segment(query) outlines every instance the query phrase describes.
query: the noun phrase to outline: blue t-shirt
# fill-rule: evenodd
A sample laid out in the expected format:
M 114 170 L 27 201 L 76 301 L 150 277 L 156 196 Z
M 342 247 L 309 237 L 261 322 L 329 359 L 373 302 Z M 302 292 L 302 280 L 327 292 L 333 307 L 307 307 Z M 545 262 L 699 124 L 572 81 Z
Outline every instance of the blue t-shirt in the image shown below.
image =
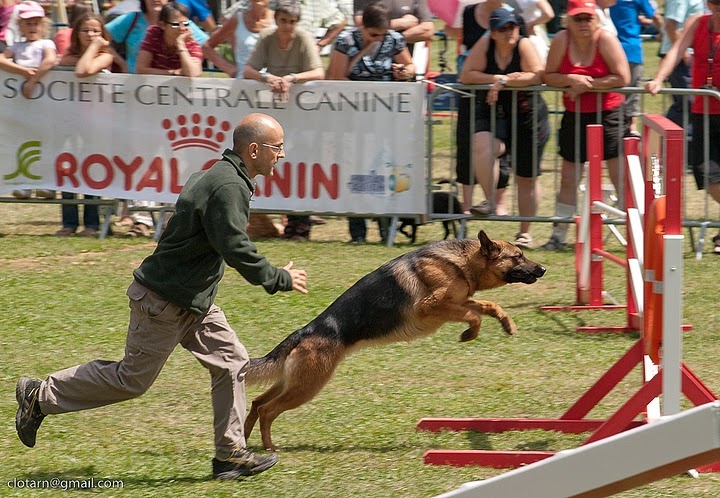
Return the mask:
M 128 69 L 130 73 L 135 73 L 137 57 L 148 27 L 148 24 L 142 12 L 131 12 L 117 17 L 106 25 L 107 30 L 114 41 L 119 43 L 125 40 L 126 54 L 126 60 L 128 64 Z M 210 37 L 202 30 L 195 23 L 191 22 L 192 38 L 201 46 Z M 136 15 L 137 20 L 134 26 L 132 26 Z
M 205 0 L 176 0 L 177 2 L 185 5 L 188 9 L 190 13 L 190 19 L 197 19 L 201 22 L 206 20 L 212 13 Z
M 648 18 L 653 18 L 655 11 L 648 0 L 618 0 L 617 3 L 609 8 L 610 16 L 617 31 L 619 39 L 624 50 L 629 63 L 639 64 L 643 64 L 643 58 L 642 39 L 640 38 L 641 26 L 638 16 L 640 14 Z

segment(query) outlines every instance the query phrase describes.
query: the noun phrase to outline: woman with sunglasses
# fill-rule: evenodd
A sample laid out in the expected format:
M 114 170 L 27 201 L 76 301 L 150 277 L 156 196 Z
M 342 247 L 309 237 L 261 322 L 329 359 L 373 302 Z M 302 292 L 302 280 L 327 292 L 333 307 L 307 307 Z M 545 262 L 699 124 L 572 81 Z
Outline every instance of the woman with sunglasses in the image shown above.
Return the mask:
M 159 24 L 159 13 L 170 0 L 140 0 L 140 12 L 130 12 L 110 18 L 113 8 L 109 11 L 106 20 L 106 27 L 116 47 L 122 46 L 120 53 L 124 53 L 124 57 L 127 62 L 127 70 L 131 73 L 136 73 L 136 61 L 142 43 L 149 26 Z M 198 26 L 192 20 L 190 26 L 194 40 L 201 45 L 208 39 L 208 35 Z
M 697 14 L 686 21 L 682 33 L 662 60 L 655 77 L 646 83 L 645 89 L 653 95 L 657 94 L 663 86 L 665 80 L 682 60 L 684 55 L 688 49 L 693 48 L 693 59 L 691 67 L 691 87 L 711 89 L 717 91 L 720 85 L 720 0 L 707 0 L 708 14 Z M 695 96 L 690 109 L 690 123 L 692 127 L 692 137 L 688 147 L 688 161 L 692 168 L 698 190 L 707 189 L 708 194 L 720 204 L 720 100 L 713 98 Z M 706 175 L 706 165 L 704 156 L 705 146 L 705 134 L 704 121 L 706 112 L 709 120 L 709 137 L 708 141 L 709 161 Z M 720 255 L 720 231 L 713 238 L 713 252 Z
M 592 124 L 602 124 L 604 128 L 604 154 L 609 176 L 617 192 L 621 193 L 618 150 L 620 140 L 629 133 L 629 122 L 625 121 L 621 129 L 621 111 L 625 96 L 616 92 L 595 93 L 589 90 L 605 90 L 626 86 L 630 81 L 630 68 L 624 51 L 618 39 L 600 26 L 597 18 L 595 0 L 570 0 L 568 4 L 567 29 L 556 34 L 549 50 L 544 80 L 547 85 L 566 88 L 563 95 L 564 112 L 559 133 L 559 155 L 563 158 L 560 187 L 556 199 L 556 216 L 564 218 L 573 217 L 576 209 L 577 186 L 581 176 L 583 165 L 587 159 L 585 127 Z M 550 240 L 540 248 L 547 250 L 559 250 L 565 247 L 568 224 L 560 223 L 554 225 Z M 580 136 L 575 136 L 576 124 L 579 124 Z M 579 142 L 579 149 L 574 148 Z
M 159 24 L 149 27 L 137 58 L 136 73 L 141 74 L 172 75 L 195 77 L 200 76 L 202 72 L 202 49 L 192 37 L 189 18 L 189 12 L 186 6 L 177 2 L 171 2 L 162 7 L 159 16 Z
M 520 216 L 536 216 L 540 195 L 537 178 L 540 174 L 540 164 L 545 145 L 549 136 L 549 125 L 547 107 L 541 96 L 526 91 L 512 92 L 503 90 L 510 87 L 515 88 L 542 84 L 543 67 L 540 56 L 532 42 L 520 34 L 520 22 L 516 15 L 503 8 L 499 8 L 492 12 L 489 19 L 489 35 L 482 38 L 475 44 L 466 59 L 460 77 L 462 84 L 491 85 L 489 90 L 478 92 L 476 99 L 475 132 L 473 139 L 473 166 L 476 179 L 490 204 L 499 175 L 499 158 L 507 153 L 514 154 L 511 163 L 515 165 L 515 180 L 518 187 L 518 207 Z M 529 233 L 530 221 L 522 221 L 515 242 L 517 246 L 532 248 L 533 242 Z M 476 211 L 473 207 L 470 212 L 480 217 L 488 213 Z

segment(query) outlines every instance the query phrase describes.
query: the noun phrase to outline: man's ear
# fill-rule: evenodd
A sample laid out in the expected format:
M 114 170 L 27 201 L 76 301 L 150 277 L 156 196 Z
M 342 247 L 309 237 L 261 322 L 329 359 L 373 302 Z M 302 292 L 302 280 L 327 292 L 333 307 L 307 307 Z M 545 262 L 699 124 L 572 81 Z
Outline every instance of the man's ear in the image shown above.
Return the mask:
M 258 150 L 259 148 L 258 144 L 253 142 L 249 146 L 249 152 L 250 156 L 252 159 L 256 159 L 258 154 Z

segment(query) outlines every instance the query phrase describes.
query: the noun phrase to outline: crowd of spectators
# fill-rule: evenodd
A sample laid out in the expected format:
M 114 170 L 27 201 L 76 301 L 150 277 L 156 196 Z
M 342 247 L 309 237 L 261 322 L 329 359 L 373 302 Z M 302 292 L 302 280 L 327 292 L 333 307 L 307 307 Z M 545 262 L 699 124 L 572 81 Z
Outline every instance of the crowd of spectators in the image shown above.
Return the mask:
M 521 216 L 535 216 L 541 195 L 537 184 L 544 147 L 550 135 L 547 107 L 543 99 L 526 92 L 509 93 L 505 88 L 545 84 L 563 89 L 564 112 L 558 134 L 559 153 L 563 160 L 561 180 L 556 198 L 556 215 L 565 219 L 576 212 L 575 196 L 585 156 L 584 133 L 575 138 L 576 130 L 597 122 L 606 125 L 604 141 L 608 175 L 619 191 L 618 143 L 625 136 L 637 135 L 638 95 L 608 92 L 613 88 L 640 85 L 644 66 L 641 34 L 651 27 L 662 37 L 662 66 L 646 91 L 656 93 L 667 77 L 673 87 L 715 87 L 714 75 L 697 73 L 719 71 L 712 37 L 720 31 L 720 0 L 666 0 L 664 21 L 653 0 L 568 0 L 566 12 L 555 12 L 550 0 L 460 0 L 456 20 L 446 26 L 447 34 L 459 38 L 458 76 L 463 84 L 489 84 L 491 89 L 476 93 L 475 123 L 470 123 L 470 99 L 460 99 L 456 132 L 456 180 L 461 186 L 463 212 L 477 216 L 506 215 L 505 190 L 513 174 L 518 190 L 518 210 Z M 231 77 L 258 80 L 268 85 L 277 101 L 286 101 L 290 86 L 318 79 L 406 81 L 425 68 L 413 67 L 413 43 L 432 40 L 436 32 L 430 0 L 239 0 L 236 10 L 222 14 L 205 0 L 125 0 L 102 16 L 92 13 L 82 0 L 70 7 L 69 29 L 59 29 L 52 43 L 43 6 L 31 0 L 0 0 L 0 68 L 26 78 L 23 94 L 29 98 L 37 81 L 56 65 L 73 66 L 79 78 L 105 71 L 194 77 L 213 67 Z M 715 139 L 710 140 L 710 166 L 701 171 L 704 136 L 696 131 L 689 149 L 699 188 L 705 188 L 720 204 L 720 178 Z M 317 217 L 290 215 L 284 222 L 284 238 L 307 241 Z M 683 100 L 676 99 L 667 116 L 690 129 L 702 123 L 703 111 L 694 104 L 685 123 L 681 122 Z M 58 235 L 75 234 L 78 227 L 77 206 L 63 207 L 63 226 Z M 557 224 L 543 249 L 561 249 L 565 244 L 566 226 Z M 521 222 L 515 243 L 528 248 L 534 246 L 528 222 Z M 350 219 L 351 240 L 365 242 L 365 219 Z M 86 206 L 84 235 L 97 234 L 97 212 Z M 149 236 L 152 223 L 136 213 L 132 225 L 145 227 L 134 233 Z M 701 50 L 709 44 L 705 65 L 692 63 L 692 49 Z M 474 185 L 480 185 L 485 198 L 479 205 L 472 202 Z M 550 28 L 551 40 L 545 25 L 561 16 L 563 29 Z M 713 102 L 709 110 L 713 120 L 718 113 Z M 720 253 L 720 233 L 715 239 L 716 250 Z M 28 197 L 30 192 L 16 191 L 18 197 Z M 383 241 L 387 225 L 381 222 Z M 591 90 L 605 90 L 600 97 Z

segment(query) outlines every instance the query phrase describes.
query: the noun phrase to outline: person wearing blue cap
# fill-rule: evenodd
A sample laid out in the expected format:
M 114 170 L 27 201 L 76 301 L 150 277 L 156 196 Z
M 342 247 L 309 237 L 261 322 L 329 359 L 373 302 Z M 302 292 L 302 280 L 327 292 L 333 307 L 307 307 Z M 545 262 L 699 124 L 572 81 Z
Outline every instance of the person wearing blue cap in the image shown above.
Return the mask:
M 550 130 L 547 107 L 541 96 L 527 91 L 509 91 L 505 89 L 541 85 L 543 66 L 540 57 L 532 42 L 520 33 L 520 20 L 511 11 L 501 8 L 492 11 L 489 20 L 490 34 L 480 39 L 473 47 L 464 63 L 460 78 L 463 84 L 490 85 L 489 89 L 478 93 L 476 100 L 475 131 L 473 142 L 473 166 L 476 178 L 491 204 L 499 172 L 499 157 L 510 153 L 518 191 L 518 209 L 520 216 L 536 216 L 540 195 L 537 178 L 541 173 L 540 163 Z M 530 221 L 522 221 L 515 242 L 517 246 L 532 248 L 533 242 L 529 233 Z M 488 213 L 476 213 L 472 213 L 480 216 Z M 529 147 L 522 144 L 534 144 Z

